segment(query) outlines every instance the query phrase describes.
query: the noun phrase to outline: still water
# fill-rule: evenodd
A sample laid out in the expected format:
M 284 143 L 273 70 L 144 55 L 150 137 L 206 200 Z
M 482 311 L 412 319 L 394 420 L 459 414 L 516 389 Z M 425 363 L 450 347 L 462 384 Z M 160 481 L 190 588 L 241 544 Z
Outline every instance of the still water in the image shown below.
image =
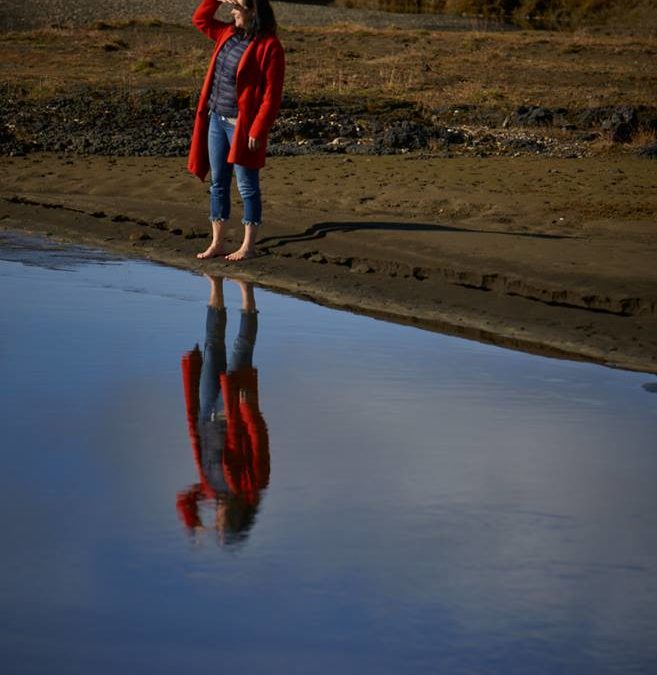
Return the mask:
M 0 241 L 0 352 L 2 455 L 0 502 L 0 659 L 3 673 L 178 673 L 186 671 L 268 673 L 624 674 L 657 672 L 657 397 L 654 376 L 532 356 L 336 311 L 233 282 L 210 279 L 146 263 L 113 259 L 90 251 L 2 237 Z M 205 349 L 207 317 L 211 340 Z

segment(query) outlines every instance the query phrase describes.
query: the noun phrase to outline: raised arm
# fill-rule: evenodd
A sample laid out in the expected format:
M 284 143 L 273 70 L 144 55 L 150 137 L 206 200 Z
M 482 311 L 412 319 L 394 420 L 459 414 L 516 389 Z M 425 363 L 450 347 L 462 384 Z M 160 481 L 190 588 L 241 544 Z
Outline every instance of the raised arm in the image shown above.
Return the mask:
M 213 41 L 216 41 L 221 33 L 232 24 L 216 20 L 214 16 L 219 6 L 223 4 L 223 0 L 203 0 L 195 11 L 192 17 L 192 22 L 195 27 Z

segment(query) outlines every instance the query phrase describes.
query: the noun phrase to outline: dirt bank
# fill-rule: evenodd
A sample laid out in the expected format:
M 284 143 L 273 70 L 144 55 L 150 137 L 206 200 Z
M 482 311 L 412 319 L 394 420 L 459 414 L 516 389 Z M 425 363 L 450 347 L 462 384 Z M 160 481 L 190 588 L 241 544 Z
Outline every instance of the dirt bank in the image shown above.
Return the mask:
M 452 158 L 315 156 L 271 159 L 263 175 L 266 221 L 260 238 L 258 258 L 235 266 L 218 260 L 198 263 L 193 254 L 205 246 L 207 230 L 205 186 L 189 176 L 179 158 L 70 158 L 65 155 L 35 155 L 5 159 L 0 170 L 0 226 L 5 229 L 30 230 L 188 268 L 247 277 L 270 287 L 315 299 L 320 302 L 521 349 L 595 361 L 657 373 L 657 181 L 643 160 L 629 158 L 568 160 L 520 158 Z M 234 245 L 241 234 L 237 227 L 230 234 Z

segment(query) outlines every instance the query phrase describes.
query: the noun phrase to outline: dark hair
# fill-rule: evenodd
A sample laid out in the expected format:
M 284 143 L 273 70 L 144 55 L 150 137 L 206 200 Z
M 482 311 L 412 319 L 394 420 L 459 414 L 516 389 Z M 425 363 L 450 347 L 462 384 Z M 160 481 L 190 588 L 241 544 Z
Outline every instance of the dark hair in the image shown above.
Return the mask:
M 252 38 L 267 33 L 276 35 L 277 29 L 277 24 L 274 13 L 269 0 L 243 0 L 243 5 L 249 12 L 249 17 L 246 23 L 245 31 L 248 36 Z
M 220 534 L 222 543 L 229 545 L 241 542 L 246 540 L 251 529 L 255 523 L 258 510 L 258 502 L 252 503 L 233 493 L 227 492 L 219 495 L 216 504 L 218 508 L 221 503 L 225 506 L 225 518 L 224 529 Z

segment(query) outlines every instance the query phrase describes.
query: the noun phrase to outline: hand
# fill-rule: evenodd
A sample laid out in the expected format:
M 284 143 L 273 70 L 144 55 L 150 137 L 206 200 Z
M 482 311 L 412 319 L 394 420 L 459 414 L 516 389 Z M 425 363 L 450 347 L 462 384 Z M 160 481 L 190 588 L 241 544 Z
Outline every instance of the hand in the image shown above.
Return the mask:
M 248 149 L 251 151 L 255 151 L 260 147 L 260 143 L 256 138 L 252 137 L 249 136 L 248 141 Z

